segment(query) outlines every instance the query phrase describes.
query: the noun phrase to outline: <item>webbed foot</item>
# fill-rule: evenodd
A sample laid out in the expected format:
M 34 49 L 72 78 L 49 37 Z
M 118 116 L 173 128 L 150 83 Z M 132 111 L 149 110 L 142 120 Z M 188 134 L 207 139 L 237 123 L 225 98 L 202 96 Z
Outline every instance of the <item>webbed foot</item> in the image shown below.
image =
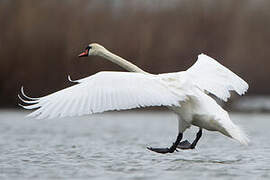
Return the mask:
M 200 128 L 196 135 L 196 139 L 191 143 L 187 140 L 180 142 L 178 146 L 177 147 L 177 148 L 185 150 L 190 149 L 194 149 L 196 147 L 197 143 L 201 137 L 202 135 L 202 129 Z
M 169 148 L 156 148 L 148 147 L 146 148 L 157 153 L 161 153 L 164 154 L 168 153 L 172 153 L 175 151 Z
M 172 145 L 170 148 L 156 148 L 148 147 L 146 148 L 154 152 L 159 153 L 165 154 L 168 153 L 174 153 L 172 152 L 177 151 L 176 149 L 180 142 L 182 138 L 183 134 L 181 133 L 179 133 L 176 140 Z
M 191 143 L 187 140 L 180 142 L 178 146 L 177 147 L 177 148 L 185 150 L 190 149 L 191 149 Z

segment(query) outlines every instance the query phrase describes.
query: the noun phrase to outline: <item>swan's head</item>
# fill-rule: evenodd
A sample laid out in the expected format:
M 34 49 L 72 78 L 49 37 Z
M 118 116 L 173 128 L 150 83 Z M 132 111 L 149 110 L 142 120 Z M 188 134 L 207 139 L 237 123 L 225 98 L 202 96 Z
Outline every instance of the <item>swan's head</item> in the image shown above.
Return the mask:
M 105 50 L 106 50 L 104 47 L 96 43 L 92 43 L 88 45 L 83 52 L 78 55 L 80 57 L 85 57 L 93 55 L 98 55 Z

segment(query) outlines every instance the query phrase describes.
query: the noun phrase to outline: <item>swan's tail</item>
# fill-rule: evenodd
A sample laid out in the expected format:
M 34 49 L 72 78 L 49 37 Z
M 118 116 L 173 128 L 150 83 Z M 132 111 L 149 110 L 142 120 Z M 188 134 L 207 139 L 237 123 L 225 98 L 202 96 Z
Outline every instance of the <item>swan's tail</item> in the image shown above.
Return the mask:
M 249 141 L 249 139 L 245 132 L 237 126 L 235 124 L 233 128 L 229 130 L 229 134 L 233 137 L 232 138 L 240 142 L 241 144 L 248 145 Z
M 242 144 L 247 145 L 248 145 L 249 141 L 249 139 L 245 132 L 239 127 L 232 122 L 230 120 L 229 123 L 226 123 L 225 128 L 225 132 L 224 134 L 236 140 Z

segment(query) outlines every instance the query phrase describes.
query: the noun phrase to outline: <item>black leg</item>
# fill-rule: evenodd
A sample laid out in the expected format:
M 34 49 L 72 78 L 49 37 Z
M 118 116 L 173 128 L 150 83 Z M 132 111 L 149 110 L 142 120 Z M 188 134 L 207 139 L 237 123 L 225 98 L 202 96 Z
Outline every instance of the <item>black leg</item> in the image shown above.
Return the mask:
M 187 140 L 180 142 L 178 146 L 177 147 L 177 148 L 182 149 L 193 149 L 195 148 L 197 143 L 201 137 L 202 135 L 202 131 L 201 127 L 196 135 L 196 138 L 192 143 L 191 145 Z
M 170 148 L 157 148 L 147 147 L 147 149 L 148 149 L 155 152 L 164 154 L 167 153 L 173 153 L 175 151 L 181 140 L 183 135 L 182 133 L 179 133 L 176 140 L 172 145 Z
M 201 137 L 202 135 L 202 130 L 201 127 L 196 135 L 196 138 L 192 143 L 190 148 L 193 149 L 194 149 L 197 143 Z

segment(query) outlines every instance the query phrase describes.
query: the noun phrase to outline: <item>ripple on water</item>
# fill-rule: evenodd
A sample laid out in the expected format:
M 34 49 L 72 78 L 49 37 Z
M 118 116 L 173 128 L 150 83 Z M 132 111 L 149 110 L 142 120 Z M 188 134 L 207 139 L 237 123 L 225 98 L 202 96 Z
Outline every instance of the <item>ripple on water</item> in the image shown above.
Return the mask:
M 269 142 L 270 132 L 268 128 L 270 124 L 270 115 L 251 115 L 231 114 L 232 119 L 243 126 L 250 133 L 251 143 L 249 147 L 242 146 L 230 139 L 216 133 L 204 131 L 203 136 L 195 150 L 189 151 L 180 151 L 176 153 L 163 155 L 154 153 L 145 149 L 148 145 L 160 147 L 169 146 L 174 139 L 177 131 L 175 117 L 169 113 L 132 112 L 118 113 L 110 113 L 94 116 L 74 119 L 48 120 L 23 120 L 24 113 L 11 111 L 7 113 L 0 113 L 0 146 L 0 179 L 101 179 L 156 179 L 191 179 L 237 179 L 241 180 L 250 179 L 270 179 L 270 146 Z M 192 129 L 185 133 L 185 138 L 192 139 L 197 131 Z

